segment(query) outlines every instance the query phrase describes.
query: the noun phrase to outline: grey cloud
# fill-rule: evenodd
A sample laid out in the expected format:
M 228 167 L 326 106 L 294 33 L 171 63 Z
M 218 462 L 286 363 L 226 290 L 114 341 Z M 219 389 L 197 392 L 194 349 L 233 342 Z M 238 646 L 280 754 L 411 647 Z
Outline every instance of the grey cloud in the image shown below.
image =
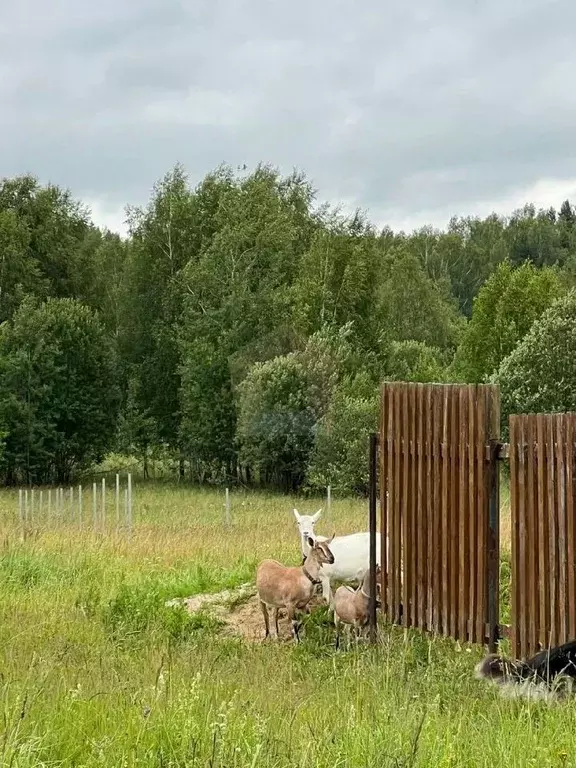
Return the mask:
M 0 36 L 0 165 L 3 176 L 29 171 L 70 188 L 79 197 L 104 199 L 110 206 L 145 202 L 154 181 L 180 160 L 195 182 L 218 164 L 270 162 L 288 172 L 294 165 L 306 171 L 324 198 L 343 199 L 374 211 L 394 210 L 407 218 L 421 210 L 464 211 L 467 204 L 504 197 L 512 188 L 527 187 L 546 177 L 576 178 L 576 156 L 572 151 L 576 93 L 570 86 L 576 60 L 572 39 L 576 21 L 576 6 L 569 0 L 421 0 L 411 4 L 331 0 L 279 4 L 261 0 L 133 0 L 89 2 L 28 0 L 8 3 Z

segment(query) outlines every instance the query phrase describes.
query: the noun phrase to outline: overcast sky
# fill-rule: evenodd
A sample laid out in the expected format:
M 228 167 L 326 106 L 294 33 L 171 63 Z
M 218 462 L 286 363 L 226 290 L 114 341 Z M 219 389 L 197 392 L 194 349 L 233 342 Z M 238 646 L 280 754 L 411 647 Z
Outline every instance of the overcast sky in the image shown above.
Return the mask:
M 304 170 L 318 190 L 320 199 L 365 208 L 376 223 L 408 228 L 428 223 L 444 227 L 452 214 L 508 212 L 527 201 L 558 207 L 567 196 L 576 200 L 576 89 L 573 82 L 576 69 L 576 1 L 560 0 L 336 0 L 3 0 L 0 28 L 0 177 L 31 171 L 41 179 L 63 185 L 91 206 L 95 221 L 118 231 L 123 225 L 125 203 L 145 204 L 155 181 L 180 160 L 194 184 L 221 162 L 252 167 L 261 160 L 288 172 L 294 167 Z

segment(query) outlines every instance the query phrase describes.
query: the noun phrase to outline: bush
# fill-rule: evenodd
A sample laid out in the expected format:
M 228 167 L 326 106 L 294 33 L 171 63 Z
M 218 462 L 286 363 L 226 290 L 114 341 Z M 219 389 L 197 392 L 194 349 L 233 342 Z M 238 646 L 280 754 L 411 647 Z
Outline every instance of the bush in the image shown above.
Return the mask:
M 368 486 L 369 473 L 368 452 L 369 434 L 377 429 L 378 407 L 378 396 L 366 396 L 363 378 L 355 382 L 344 386 L 336 392 L 325 415 L 318 424 L 315 443 L 308 468 L 306 480 L 307 487 L 312 490 L 323 491 L 330 484 L 335 494 L 345 495 L 351 493 L 366 494 Z
M 501 386 L 501 410 L 505 435 L 508 429 L 508 416 L 513 413 L 575 411 L 576 407 L 576 291 L 572 290 L 569 294 L 559 299 L 535 322 L 526 336 L 514 350 L 502 363 L 492 378 L 493 382 Z

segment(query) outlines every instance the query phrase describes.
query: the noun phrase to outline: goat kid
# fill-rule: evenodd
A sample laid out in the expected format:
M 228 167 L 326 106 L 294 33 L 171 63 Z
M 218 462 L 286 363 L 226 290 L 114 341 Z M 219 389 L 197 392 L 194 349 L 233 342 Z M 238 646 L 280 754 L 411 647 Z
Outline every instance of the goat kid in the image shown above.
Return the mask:
M 356 635 L 367 626 L 369 617 L 370 585 L 370 572 L 367 571 L 359 588 L 354 590 L 347 586 L 341 586 L 336 590 L 334 598 L 335 607 L 334 614 L 334 619 L 336 630 L 336 650 L 340 644 L 340 627 L 342 623 L 352 626 Z M 376 571 L 376 601 L 378 607 L 379 601 L 381 568 L 377 564 Z
M 323 567 L 319 576 L 322 586 L 322 595 L 332 612 L 334 609 L 334 599 L 332 585 L 343 582 L 347 583 L 354 582 L 359 586 L 370 566 L 369 556 L 370 532 L 360 532 L 330 539 L 330 548 L 334 556 L 334 563 Z M 320 518 L 322 513 L 322 508 L 313 515 L 301 515 L 295 507 L 293 511 L 300 534 L 303 560 L 307 556 L 310 546 L 309 541 L 327 541 L 326 537 L 316 535 L 313 528 Z M 376 543 L 376 562 L 381 564 L 381 537 L 377 534 Z M 389 547 L 387 538 L 387 551 Z
M 537 699 L 561 699 L 573 693 L 576 682 L 576 640 L 572 640 L 560 646 L 544 650 L 525 661 L 510 659 L 497 655 L 491 654 L 476 666 L 475 675 L 477 679 L 486 679 L 499 686 L 503 695 L 507 697 L 519 697 Z
M 314 541 L 311 537 L 309 543 L 309 551 L 303 564 L 298 567 L 287 567 L 274 560 L 264 560 L 257 568 L 256 584 L 265 625 L 265 639 L 270 636 L 268 607 L 275 608 L 275 619 L 276 637 L 279 638 L 278 616 L 280 608 L 285 608 L 292 625 L 293 638 L 299 643 L 299 630 L 300 624 L 296 617 L 297 611 L 305 611 L 314 593 L 316 585 L 320 583 L 319 575 L 324 565 L 334 563 L 334 556 L 330 548 L 333 537 L 324 541 Z

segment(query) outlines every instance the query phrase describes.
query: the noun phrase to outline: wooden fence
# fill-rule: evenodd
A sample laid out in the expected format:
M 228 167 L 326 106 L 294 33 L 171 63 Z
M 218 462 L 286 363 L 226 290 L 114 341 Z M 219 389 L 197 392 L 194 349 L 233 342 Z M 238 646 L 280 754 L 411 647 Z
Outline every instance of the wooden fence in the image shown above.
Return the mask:
M 392 622 L 495 647 L 499 637 L 510 635 L 514 657 L 526 658 L 544 648 L 553 647 L 576 638 L 576 413 L 519 415 L 510 417 L 510 444 L 499 442 L 499 388 L 485 385 L 472 386 L 387 383 L 382 388 L 380 431 L 371 441 L 371 490 L 370 495 L 371 569 L 375 570 L 376 510 L 376 464 L 379 444 L 379 460 L 382 610 Z M 511 582 L 512 626 L 499 625 L 499 460 L 509 457 L 512 555 Z M 376 606 L 372 606 L 371 623 L 375 627 Z
M 511 520 L 512 526 L 512 619 L 511 636 L 514 655 L 521 657 L 530 656 L 542 648 L 558 645 L 576 637 L 576 577 L 575 566 L 576 544 L 574 467 L 576 431 L 576 414 L 531 414 L 510 417 Z
M 496 456 L 491 447 L 499 436 L 499 398 L 497 388 L 490 386 L 402 384 L 386 384 L 382 388 L 380 439 L 380 488 L 381 510 L 382 596 L 383 610 L 391 621 L 474 642 L 494 644 L 498 626 L 498 521 Z

